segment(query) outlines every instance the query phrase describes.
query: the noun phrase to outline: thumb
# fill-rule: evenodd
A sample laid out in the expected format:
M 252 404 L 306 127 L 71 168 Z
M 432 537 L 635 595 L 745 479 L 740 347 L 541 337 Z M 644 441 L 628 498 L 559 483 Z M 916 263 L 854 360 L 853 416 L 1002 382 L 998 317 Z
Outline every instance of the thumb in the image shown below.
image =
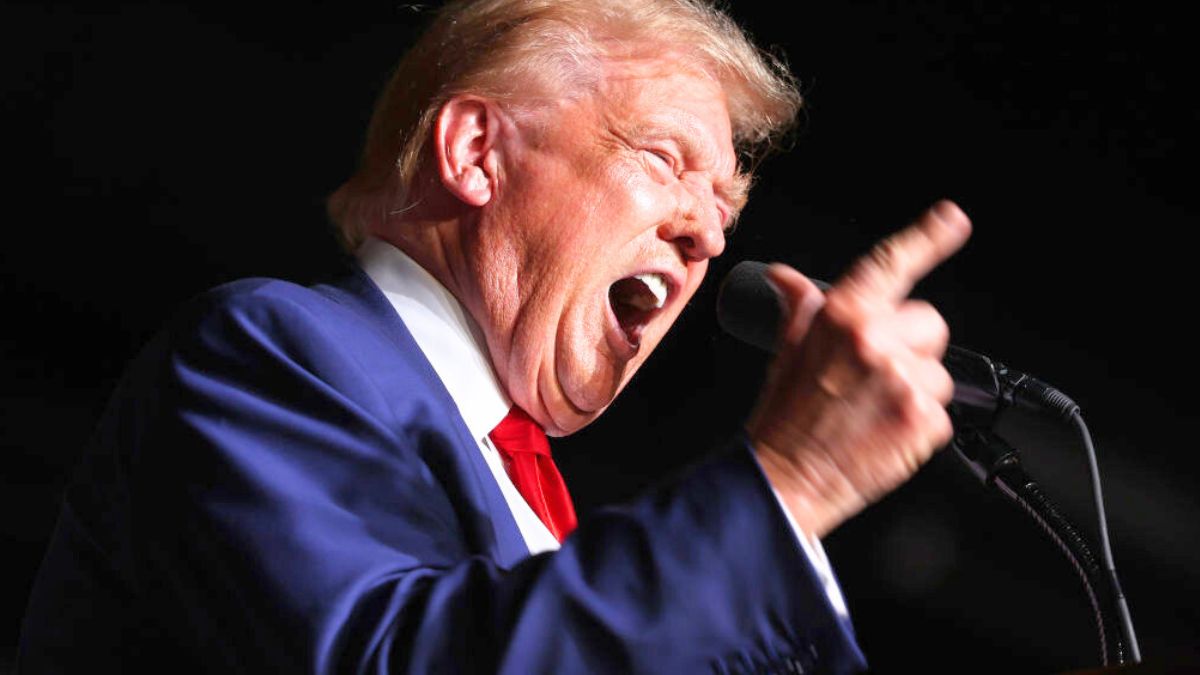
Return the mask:
M 773 263 L 768 268 L 765 275 L 767 281 L 774 289 L 779 298 L 782 310 L 781 331 L 780 339 L 787 345 L 796 345 L 804 339 L 813 320 L 825 303 L 824 293 L 815 283 L 793 268 L 779 263 Z

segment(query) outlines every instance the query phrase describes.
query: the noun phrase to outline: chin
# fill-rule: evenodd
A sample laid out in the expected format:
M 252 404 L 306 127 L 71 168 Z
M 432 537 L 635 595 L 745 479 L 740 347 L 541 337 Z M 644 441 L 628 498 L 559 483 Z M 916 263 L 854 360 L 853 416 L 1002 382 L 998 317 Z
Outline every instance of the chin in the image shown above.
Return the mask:
M 598 387 L 594 386 L 573 390 L 565 388 L 560 390 L 564 396 L 557 406 L 553 406 L 548 412 L 554 423 L 554 435 L 566 435 L 576 432 L 594 421 L 607 410 L 621 389 L 620 382 L 609 386 Z M 546 433 L 551 433 L 548 428 Z
M 542 368 L 535 394 L 537 406 L 543 415 L 533 415 L 543 426 L 548 435 L 563 436 L 576 432 L 594 421 L 606 411 L 657 345 L 661 336 L 657 331 L 650 331 L 627 350 L 612 347 L 611 335 L 600 335 L 584 330 L 582 339 L 556 339 L 553 366 Z
M 568 414 L 567 419 L 556 425 L 545 428 L 545 433 L 551 437 L 564 437 L 576 433 L 597 419 L 607 408 L 601 410 L 584 414 Z
M 597 409 L 586 411 L 579 409 L 567 401 L 559 399 L 555 400 L 548 400 L 539 396 L 538 404 L 528 407 L 522 405 L 527 411 L 534 410 L 529 414 L 542 426 L 547 436 L 558 437 L 565 436 L 575 433 L 593 422 L 607 409 L 608 405 L 601 406 Z
M 537 392 L 537 403 L 535 407 L 541 414 L 531 413 L 551 436 L 565 436 L 578 431 L 594 421 L 605 412 L 626 384 L 633 369 L 633 364 L 629 364 L 624 368 L 618 369 L 605 362 L 603 367 L 582 376 L 580 371 L 566 367 L 549 381 L 543 381 Z

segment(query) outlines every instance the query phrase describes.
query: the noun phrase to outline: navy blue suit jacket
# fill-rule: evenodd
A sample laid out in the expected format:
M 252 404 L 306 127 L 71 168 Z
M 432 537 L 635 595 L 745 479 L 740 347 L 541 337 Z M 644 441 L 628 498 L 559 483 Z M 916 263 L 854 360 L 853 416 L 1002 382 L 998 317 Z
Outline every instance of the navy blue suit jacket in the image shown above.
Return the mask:
M 737 440 L 669 486 L 621 508 L 606 509 L 586 519 L 557 552 L 530 556 L 494 479 L 448 394 L 385 296 L 357 269 L 336 283 L 307 288 L 276 280 L 246 280 L 221 287 L 193 301 L 132 365 L 115 394 L 68 494 L 27 613 L 18 665 L 25 673 L 157 670 L 168 672 L 801 672 L 855 670 L 864 664 L 848 626 L 835 615 L 743 439 Z

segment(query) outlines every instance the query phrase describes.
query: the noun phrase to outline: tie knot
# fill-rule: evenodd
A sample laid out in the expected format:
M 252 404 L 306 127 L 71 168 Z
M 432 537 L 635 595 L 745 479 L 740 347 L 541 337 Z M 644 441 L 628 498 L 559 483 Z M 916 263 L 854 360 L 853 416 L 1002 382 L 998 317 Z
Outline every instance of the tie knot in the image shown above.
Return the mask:
M 507 453 L 530 452 L 549 457 L 550 453 L 548 440 L 542 428 L 523 410 L 517 406 L 513 406 L 505 417 L 489 435 L 492 441 L 498 448 Z

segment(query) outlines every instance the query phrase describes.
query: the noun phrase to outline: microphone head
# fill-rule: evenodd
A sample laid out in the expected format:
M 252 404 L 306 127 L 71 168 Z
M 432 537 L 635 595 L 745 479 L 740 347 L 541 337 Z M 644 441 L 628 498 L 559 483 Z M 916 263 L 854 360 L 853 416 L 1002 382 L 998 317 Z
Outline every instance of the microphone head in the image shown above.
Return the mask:
M 1048 385 L 972 351 L 948 345 L 943 363 L 956 384 L 951 411 L 957 419 L 985 428 L 991 428 L 1002 409 L 1014 405 L 1040 410 L 1049 410 L 1064 419 L 1071 419 L 1080 409 L 1069 397 Z M 768 264 L 755 261 L 744 261 L 734 266 L 721 283 L 717 300 L 717 319 L 722 329 L 734 337 L 767 352 L 774 352 L 783 311 L 776 292 L 765 276 Z M 809 278 L 824 292 L 831 288 L 827 283 Z
M 726 275 L 719 288 L 717 302 L 717 320 L 722 329 L 734 337 L 767 352 L 774 352 L 782 310 L 776 291 L 766 278 L 765 273 L 768 267 L 766 263 L 755 261 L 744 261 L 739 263 Z

